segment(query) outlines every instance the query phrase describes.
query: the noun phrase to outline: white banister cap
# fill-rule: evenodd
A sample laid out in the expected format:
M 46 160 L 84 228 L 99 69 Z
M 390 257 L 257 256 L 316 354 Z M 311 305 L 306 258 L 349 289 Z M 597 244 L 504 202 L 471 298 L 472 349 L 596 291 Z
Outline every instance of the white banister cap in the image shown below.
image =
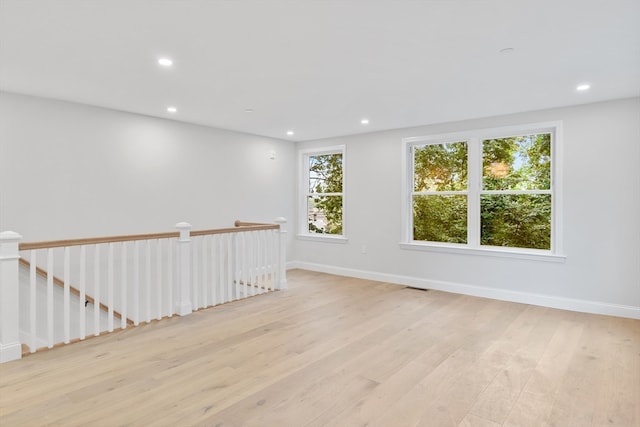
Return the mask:
M 22 239 L 22 236 L 16 232 L 12 231 L 5 231 L 0 233 L 0 240 L 12 241 L 16 241 Z

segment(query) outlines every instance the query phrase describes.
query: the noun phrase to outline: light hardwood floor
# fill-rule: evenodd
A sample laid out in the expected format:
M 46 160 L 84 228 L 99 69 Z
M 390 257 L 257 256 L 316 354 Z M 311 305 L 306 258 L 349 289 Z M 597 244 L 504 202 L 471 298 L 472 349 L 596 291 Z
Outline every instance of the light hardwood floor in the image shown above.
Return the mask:
M 296 270 L 289 272 L 290 289 L 127 330 L 29 356 L 0 366 L 0 426 L 187 426 L 332 427 L 515 426 L 640 426 L 640 321 L 557 310 L 439 292 L 415 290 L 393 285 Z

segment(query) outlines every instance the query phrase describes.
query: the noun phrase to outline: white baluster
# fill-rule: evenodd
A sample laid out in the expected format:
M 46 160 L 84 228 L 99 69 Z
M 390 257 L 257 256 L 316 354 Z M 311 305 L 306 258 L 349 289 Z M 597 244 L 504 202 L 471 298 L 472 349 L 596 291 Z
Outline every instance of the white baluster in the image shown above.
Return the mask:
M 274 290 L 273 283 L 273 255 L 275 251 L 273 249 L 273 243 L 275 234 L 275 230 L 267 230 L 265 238 L 266 238 L 264 251 L 265 255 L 265 289 L 270 291 Z
M 157 296 L 156 301 L 156 310 L 157 314 L 156 319 L 159 320 L 162 318 L 162 292 L 163 288 L 162 283 L 162 240 L 157 239 L 156 244 L 156 281 L 155 279 Z
M 172 317 L 174 312 L 174 307 L 173 303 L 174 299 L 174 287 L 175 282 L 173 272 L 174 259 L 173 254 L 173 249 L 175 242 L 172 238 L 168 240 L 167 257 L 167 305 L 168 317 Z
M 204 277 L 202 276 L 203 268 L 201 264 L 205 262 L 203 255 L 203 243 L 205 236 L 200 236 L 198 240 L 194 240 L 192 247 L 194 252 L 192 255 L 193 259 L 198 261 L 194 265 L 194 269 L 192 273 L 195 287 L 194 291 L 197 299 L 197 305 L 194 301 L 194 307 L 200 309 L 204 307 L 205 303 L 203 300 L 203 289 L 205 286 Z
M 267 259 L 265 254 L 267 230 L 263 230 L 259 232 L 259 243 L 258 262 L 259 286 L 258 290 L 260 294 L 266 291 L 265 271 Z
M 140 319 L 140 264 L 140 241 L 136 239 L 134 246 L 134 256 L 133 260 L 134 266 L 134 272 L 133 299 L 133 316 L 134 326 L 138 326 Z
M 208 287 L 209 287 L 208 283 L 207 264 L 208 266 L 207 258 L 206 253 L 207 255 L 206 247 L 207 249 L 207 244 L 210 239 L 210 235 L 202 236 L 201 252 L 200 256 L 202 261 L 202 281 L 201 286 L 202 290 L 202 302 L 201 306 L 204 308 L 208 307 L 207 295 Z
M 17 233 L 10 231 L 0 232 L 0 294 L 2 297 L 0 299 L 0 363 L 8 362 L 14 360 L 20 359 L 22 355 L 20 339 L 20 332 L 19 321 L 20 317 L 19 310 L 19 242 L 22 237 Z M 35 258 L 31 262 L 35 264 Z
M 217 289 L 217 303 L 222 305 L 225 301 L 225 291 L 227 280 L 227 260 L 226 262 L 227 248 L 226 243 L 228 234 L 222 234 L 218 236 L 218 264 L 220 272 L 219 276 L 220 280 Z
M 249 259 L 251 256 L 251 252 L 249 246 L 249 233 L 238 233 L 238 237 L 240 238 L 242 242 L 240 254 L 241 258 L 242 266 L 242 271 L 241 269 L 243 286 L 242 293 L 242 297 L 245 297 L 249 295 L 248 281 L 252 279 L 249 278 Z M 239 291 L 237 297 L 240 298 L 240 293 Z
M 100 274 L 99 276 L 100 269 L 100 258 L 99 254 L 100 250 L 100 246 L 96 244 L 95 246 L 94 259 L 94 284 L 93 291 L 94 305 L 93 309 L 94 319 L 94 335 L 99 337 L 100 333 Z
M 151 241 L 146 239 L 145 262 L 146 283 L 145 292 L 146 320 L 147 324 L 151 322 L 151 283 L 152 279 L 151 274 Z
M 219 273 L 220 269 L 217 263 L 216 249 L 218 246 L 219 235 L 212 235 L 210 245 L 210 255 L 211 277 L 210 286 L 211 302 L 211 306 L 217 305 L 217 283 L 216 274 L 219 278 Z
M 257 243 L 258 231 L 253 231 L 249 233 L 249 241 L 250 245 L 249 256 L 249 276 L 250 295 L 255 295 L 256 291 L 256 286 L 258 286 L 257 278 Z
M 280 229 L 274 230 L 273 237 L 273 246 L 274 244 L 272 255 L 273 253 L 273 281 L 272 285 L 274 290 L 279 289 L 279 260 L 280 238 Z
M 190 245 L 191 241 L 190 236 L 191 225 L 185 222 L 176 224 L 176 228 L 180 229 L 180 235 L 178 243 L 179 247 L 179 268 L 178 291 L 178 300 L 176 306 L 176 313 L 181 316 L 189 315 L 192 311 L 192 305 L 190 297 L 190 288 L 191 284 L 190 271 L 191 262 L 190 257 Z
M 263 230 L 262 251 L 262 291 L 267 293 L 269 285 L 268 282 L 269 276 L 268 278 L 269 250 L 269 230 Z
M 233 298 L 233 293 L 232 295 L 233 287 L 237 280 L 236 267 L 235 267 L 237 255 L 236 252 L 236 239 L 237 233 L 230 233 L 227 239 L 227 269 L 228 273 L 227 282 L 227 288 L 226 297 L 224 302 L 230 302 Z
M 261 230 L 256 232 L 255 266 L 256 270 L 255 274 L 256 276 L 256 281 L 255 285 L 256 287 L 256 291 L 258 294 L 262 293 L 263 285 L 263 256 L 263 235 L 265 231 Z
M 255 295 L 256 287 L 258 284 L 256 277 L 257 267 L 257 243 L 258 231 L 250 232 L 248 237 L 250 245 L 249 250 L 249 260 L 248 258 L 249 265 L 249 277 L 250 295 Z
M 80 339 L 84 340 L 86 336 L 86 308 L 85 304 L 86 298 L 86 246 L 82 245 L 80 248 L 80 282 L 79 284 L 80 288 L 79 305 L 79 309 Z
M 241 278 L 240 279 L 242 286 L 237 288 L 237 293 L 236 297 L 241 298 L 247 296 L 249 291 L 247 286 L 248 278 L 248 238 L 248 234 L 243 232 L 244 233 L 238 233 L 239 245 L 239 257 Z
M 191 271 L 191 294 L 193 310 L 199 310 L 199 296 L 198 287 L 199 283 L 198 278 L 198 265 L 197 261 L 198 257 L 198 244 L 199 238 L 195 237 L 193 240 L 191 246 L 192 249 L 190 254 L 192 262 Z
M 226 277 L 225 250 L 226 234 L 222 234 L 218 236 L 218 260 L 219 280 L 216 287 L 216 298 L 215 300 L 218 305 L 224 302 L 224 289 Z
M 232 238 L 234 246 L 234 253 L 233 257 L 234 267 L 234 285 L 232 289 L 232 293 L 229 299 L 234 301 L 238 296 L 240 287 L 243 281 L 242 278 L 242 260 L 243 262 L 242 252 L 243 248 L 242 243 L 242 237 L 240 233 L 234 233 Z
M 270 261 L 270 289 L 273 290 L 277 289 L 277 275 L 278 261 L 279 239 L 279 230 L 270 230 L 270 243 L 269 247 Z
M 250 249 L 251 239 L 250 232 L 241 233 L 243 242 L 242 259 L 242 270 L 244 287 L 243 292 L 243 297 L 250 295 L 249 283 L 251 279 L 250 276 L 250 260 L 251 254 Z
M 121 329 L 126 329 L 127 325 L 127 304 L 128 300 L 127 289 L 127 242 L 122 242 L 121 251 L 121 276 L 120 283 L 121 303 L 121 307 L 120 311 L 121 315 L 121 320 L 120 325 Z
M 64 247 L 64 253 L 63 268 L 64 272 L 63 281 L 64 290 L 63 297 L 63 313 L 64 335 L 64 343 L 69 345 L 70 341 L 70 273 L 70 247 Z
M 255 231 L 253 241 L 253 266 L 252 281 L 253 293 L 260 293 L 260 258 L 261 244 L 260 246 L 261 231 Z
M 262 293 L 266 291 L 266 270 L 267 256 L 265 251 L 267 243 L 267 229 L 260 232 L 259 258 L 258 262 L 259 274 L 259 293 Z
M 272 283 L 272 258 L 273 252 L 272 248 L 273 246 L 272 242 L 274 233 L 273 230 L 265 230 L 265 246 L 264 250 L 265 258 L 265 265 L 264 269 L 265 273 L 265 291 L 273 290 Z
M 274 220 L 280 226 L 279 230 L 278 261 L 278 278 L 277 289 L 287 289 L 286 268 L 286 235 L 287 231 L 283 228 L 287 221 L 285 217 L 279 217 Z
M 108 243 L 108 269 L 107 273 L 108 277 L 107 298 L 107 303 L 108 317 L 107 321 L 108 325 L 108 331 L 113 333 L 114 325 L 114 314 L 113 312 L 114 298 L 114 250 L 113 243 Z
M 235 288 L 236 293 L 235 295 L 235 299 L 239 299 L 242 293 L 246 296 L 246 290 L 242 287 L 246 287 L 246 283 L 245 274 L 246 270 L 245 241 L 245 237 L 244 233 L 237 233 L 238 251 L 237 260 L 239 266 L 239 270 L 238 284 Z
M 36 301 L 36 283 L 37 278 L 36 273 L 36 268 L 37 254 L 36 250 L 30 250 L 30 301 L 29 305 L 30 315 L 30 352 L 33 353 L 36 351 L 36 338 L 37 334 L 36 325 L 36 316 L 37 312 Z
M 53 268 L 54 264 L 53 259 L 53 249 L 49 248 L 47 251 L 47 338 L 48 348 L 52 348 L 54 344 L 54 334 L 53 289 Z
M 249 259 L 247 260 L 249 263 L 249 295 L 255 295 L 257 282 L 256 281 L 256 253 L 257 243 L 256 239 L 258 236 L 258 231 L 250 231 L 248 236 L 249 240 Z
M 220 285 L 220 303 L 226 303 L 229 299 L 229 283 L 232 281 L 231 276 L 232 276 L 231 269 L 232 262 L 231 257 L 231 244 L 230 242 L 232 238 L 232 234 L 222 234 L 223 239 L 221 242 L 221 247 L 222 265 L 225 271 L 224 280 Z

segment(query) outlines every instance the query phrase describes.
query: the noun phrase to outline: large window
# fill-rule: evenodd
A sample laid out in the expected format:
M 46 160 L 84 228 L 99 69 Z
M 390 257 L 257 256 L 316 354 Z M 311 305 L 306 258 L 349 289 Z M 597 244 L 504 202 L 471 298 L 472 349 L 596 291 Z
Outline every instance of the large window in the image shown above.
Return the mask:
M 406 231 L 405 242 L 425 246 L 554 254 L 559 252 L 559 204 L 557 187 L 558 175 L 555 167 L 559 159 L 557 147 L 558 123 L 517 128 L 485 130 L 458 134 L 405 139 L 408 166 L 406 200 Z
M 344 221 L 343 217 L 344 195 L 344 146 L 301 151 L 301 172 L 302 180 L 301 187 L 300 218 L 301 227 L 300 234 L 310 236 L 319 236 L 336 237 L 344 235 Z

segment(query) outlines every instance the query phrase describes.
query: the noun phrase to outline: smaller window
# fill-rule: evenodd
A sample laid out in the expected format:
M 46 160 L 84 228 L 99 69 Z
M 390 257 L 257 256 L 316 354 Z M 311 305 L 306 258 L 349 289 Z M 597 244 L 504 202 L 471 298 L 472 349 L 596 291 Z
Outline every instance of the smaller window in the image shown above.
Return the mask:
M 300 221 L 301 227 L 300 234 L 312 236 L 344 236 L 343 210 L 344 206 L 344 146 L 314 150 L 301 151 L 301 172 L 302 176 L 300 202 Z

